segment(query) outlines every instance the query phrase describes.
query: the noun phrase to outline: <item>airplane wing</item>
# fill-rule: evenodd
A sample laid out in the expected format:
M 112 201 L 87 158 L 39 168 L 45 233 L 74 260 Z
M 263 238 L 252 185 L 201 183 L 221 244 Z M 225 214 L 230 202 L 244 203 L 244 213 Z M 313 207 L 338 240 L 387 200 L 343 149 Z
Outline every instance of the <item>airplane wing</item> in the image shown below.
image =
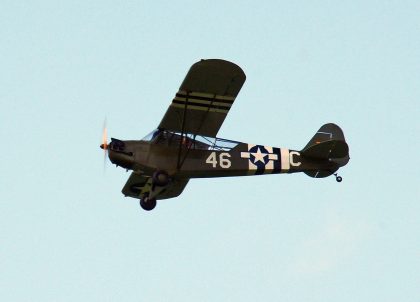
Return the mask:
M 171 131 L 214 137 L 215 137 L 241 88 L 246 78 L 245 74 L 241 68 L 235 64 L 224 60 L 216 59 L 200 60 L 192 66 L 162 120 L 159 126 L 159 128 Z
M 132 172 L 130 176 L 122 190 L 122 193 L 126 196 L 135 198 L 140 199 L 140 195 L 151 192 L 152 182 L 152 177 Z M 189 179 L 175 179 L 170 182 L 170 184 L 160 191 L 156 197 L 157 200 L 170 198 L 175 197 L 180 195 L 188 183 Z

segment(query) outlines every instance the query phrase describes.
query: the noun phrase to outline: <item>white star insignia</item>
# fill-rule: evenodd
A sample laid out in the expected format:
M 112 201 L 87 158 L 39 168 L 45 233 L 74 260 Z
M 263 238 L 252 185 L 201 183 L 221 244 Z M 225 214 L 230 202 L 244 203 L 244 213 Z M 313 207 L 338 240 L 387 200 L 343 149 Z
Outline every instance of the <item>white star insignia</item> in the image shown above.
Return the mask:
M 256 153 L 251 153 L 255 158 L 254 164 L 255 162 L 255 164 L 260 161 L 263 163 L 265 163 L 264 159 L 267 155 L 268 154 L 263 154 L 258 146 Z

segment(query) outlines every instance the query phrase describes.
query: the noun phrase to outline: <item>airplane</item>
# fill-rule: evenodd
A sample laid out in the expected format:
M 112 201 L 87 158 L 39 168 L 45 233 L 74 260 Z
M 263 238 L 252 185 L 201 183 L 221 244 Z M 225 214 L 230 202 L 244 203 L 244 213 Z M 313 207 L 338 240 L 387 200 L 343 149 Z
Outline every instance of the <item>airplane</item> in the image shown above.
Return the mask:
M 133 171 L 121 192 L 126 196 L 139 199 L 141 208 L 147 211 L 153 210 L 159 200 L 177 197 L 181 194 L 190 179 L 197 178 L 227 177 L 302 172 L 313 178 L 323 178 L 334 174 L 337 182 L 342 182 L 342 177 L 337 174 L 337 170 L 349 162 L 349 149 L 342 130 L 337 125 L 330 123 L 323 125 L 301 151 L 297 150 L 245 143 L 226 139 L 218 138 L 217 134 L 247 77 L 242 69 L 234 63 L 219 59 L 206 59 L 193 64 L 157 128 L 141 140 L 120 140 L 113 137 L 108 144 L 105 127 L 101 147 L 107 153 L 110 161 L 115 165 Z

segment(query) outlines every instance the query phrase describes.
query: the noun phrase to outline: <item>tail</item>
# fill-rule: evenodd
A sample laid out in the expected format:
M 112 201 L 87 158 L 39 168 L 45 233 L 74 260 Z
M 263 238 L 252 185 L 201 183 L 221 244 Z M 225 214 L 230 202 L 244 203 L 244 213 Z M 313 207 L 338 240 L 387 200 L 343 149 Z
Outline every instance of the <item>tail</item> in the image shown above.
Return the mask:
M 328 163 L 324 169 L 321 165 L 318 169 L 306 171 L 304 173 L 311 177 L 317 178 L 321 178 L 329 176 L 333 174 L 341 167 L 347 164 L 350 158 L 349 155 L 349 148 L 345 140 L 343 132 L 340 127 L 332 123 L 330 123 L 322 126 L 300 153 L 303 156 L 308 159 Z

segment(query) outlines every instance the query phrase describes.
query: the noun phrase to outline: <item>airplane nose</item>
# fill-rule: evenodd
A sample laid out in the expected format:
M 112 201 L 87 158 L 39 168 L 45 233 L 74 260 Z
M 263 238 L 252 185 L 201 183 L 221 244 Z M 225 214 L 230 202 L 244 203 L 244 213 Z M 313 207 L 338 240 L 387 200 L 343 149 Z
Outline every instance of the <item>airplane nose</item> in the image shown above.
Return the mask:
M 109 152 L 109 158 L 111 162 L 115 164 L 124 168 L 131 169 L 132 169 L 134 162 L 134 157 L 132 152 L 126 152 L 128 153 L 121 152 L 117 152 L 110 149 Z

